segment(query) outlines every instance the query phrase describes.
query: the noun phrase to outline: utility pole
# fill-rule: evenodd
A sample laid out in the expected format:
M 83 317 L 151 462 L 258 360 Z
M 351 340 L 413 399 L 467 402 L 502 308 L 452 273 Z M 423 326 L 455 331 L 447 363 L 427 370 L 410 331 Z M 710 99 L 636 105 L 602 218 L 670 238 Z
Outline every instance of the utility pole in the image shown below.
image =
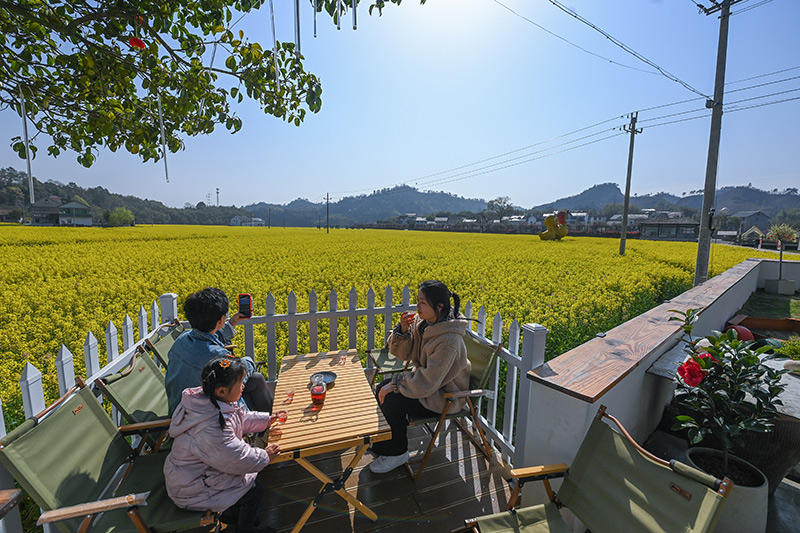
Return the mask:
M 24 95 L 22 91 L 22 86 L 19 87 L 20 99 L 20 112 L 23 122 L 23 127 L 24 143 L 26 155 L 27 169 L 29 188 L 30 203 L 32 206 L 35 202 L 34 193 L 34 187 L 31 168 L 31 157 L 30 153 L 28 132 L 26 111 Z M 24 217 L 24 211 L 23 213 L 23 219 Z
M 219 189 L 217 186 L 216 191 L 216 204 L 218 208 L 219 206 Z
M 326 233 L 329 234 L 330 225 L 329 222 L 329 206 L 330 198 L 329 193 L 326 193 Z
M 268 229 L 271 229 L 271 207 L 269 207 L 268 210 Z
M 621 235 L 619 255 L 624 256 L 625 252 L 627 235 L 629 203 L 631 183 L 635 135 L 642 132 L 641 128 L 637 130 L 635 126 L 638 118 L 638 112 L 635 112 L 630 115 L 631 121 L 629 125 L 624 127 L 624 131 L 629 132 L 630 134 L 629 155 L 628 159 L 626 185 L 623 209 L 623 213 Z
M 728 34 L 730 7 L 742 0 L 723 0 L 719 2 L 713 2 L 713 7 L 709 8 L 698 7 L 707 15 L 720 11 L 720 25 L 714 93 L 713 100 L 707 100 L 706 107 L 712 109 L 712 114 L 703 201 L 700 216 L 700 221 L 697 256 L 694 280 L 695 286 L 706 281 L 708 277 L 711 241 L 712 210 L 715 204 L 715 194 L 722 120 Z

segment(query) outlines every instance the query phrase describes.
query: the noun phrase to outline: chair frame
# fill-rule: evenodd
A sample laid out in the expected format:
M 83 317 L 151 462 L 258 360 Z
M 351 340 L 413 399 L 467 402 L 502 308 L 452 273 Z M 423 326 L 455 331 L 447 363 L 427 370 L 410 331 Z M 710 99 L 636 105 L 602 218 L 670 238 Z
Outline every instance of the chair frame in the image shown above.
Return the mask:
M 160 353 L 157 346 L 156 347 L 157 342 L 171 333 L 171 331 L 165 335 L 161 337 L 161 331 L 168 328 L 182 327 L 180 320 L 176 318 L 172 321 L 161 324 L 155 331 L 154 334 L 146 338 L 144 342 L 148 350 L 150 350 L 155 356 L 158 361 L 164 368 L 168 368 L 168 356 L 166 357 Z M 155 341 L 151 340 L 154 336 L 158 336 L 158 340 Z
M 472 400 L 474 398 L 486 397 L 495 392 L 488 389 L 481 388 L 472 390 L 452 392 L 443 394 L 446 400 L 445 407 L 437 421 L 435 427 L 431 428 L 429 423 L 419 423 L 409 416 L 409 426 L 423 425 L 432 436 L 422 458 L 407 462 L 405 466 L 410 477 L 415 480 L 420 477 L 446 420 L 453 420 L 463 432 L 473 443 L 480 452 L 489 460 L 493 457 L 492 448 L 479 421 L 479 417 Z M 458 412 L 449 411 L 457 399 L 465 398 L 468 410 L 462 409 Z M 503 347 L 490 342 L 487 346 L 493 349 L 492 361 L 490 367 L 496 364 L 498 355 Z M 470 415 L 477 432 L 469 430 L 461 419 Z M 419 465 L 415 472 L 413 467 Z M 474 334 L 468 331 L 466 335 Z
M 555 503 L 557 507 L 561 508 L 563 504 L 558 498 L 557 494 L 553 491 L 549 479 L 568 477 L 570 467 L 565 463 L 544 465 L 511 469 L 509 479 L 512 489 L 505 511 L 510 511 L 516 506 L 523 486 L 526 482 L 535 481 L 542 481 L 550 502 Z M 602 404 L 595 415 L 595 419 L 607 418 L 613 422 L 619 430 L 622 436 L 641 454 L 652 461 L 666 467 L 670 468 L 670 462 L 656 456 L 641 446 L 615 417 L 606 413 L 606 407 Z M 722 496 L 727 498 L 733 487 L 733 482 L 726 477 L 718 481 L 716 492 Z M 465 519 L 464 528 L 455 531 L 481 533 L 478 527 L 477 518 Z

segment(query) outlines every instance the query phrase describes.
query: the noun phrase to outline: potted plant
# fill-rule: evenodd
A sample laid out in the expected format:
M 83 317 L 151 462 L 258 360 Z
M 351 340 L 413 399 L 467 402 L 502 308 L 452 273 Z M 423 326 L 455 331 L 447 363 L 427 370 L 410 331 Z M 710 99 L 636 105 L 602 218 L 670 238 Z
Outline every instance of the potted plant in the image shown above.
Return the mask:
M 789 295 L 793 295 L 795 291 L 795 280 L 789 280 L 783 279 L 782 270 L 783 244 L 791 242 L 797 238 L 797 233 L 792 227 L 785 223 L 778 225 L 772 225 L 769 229 L 767 236 L 769 240 L 776 241 L 779 249 L 779 268 L 778 279 L 765 279 L 765 292 L 777 294 Z
M 773 429 L 773 421 L 777 415 L 776 405 L 782 405 L 778 397 L 785 387 L 780 381 L 784 371 L 774 369 L 762 363 L 762 355 L 769 347 L 755 348 L 752 341 L 739 341 L 737 331 L 715 332 L 703 338 L 694 339 L 691 334 L 701 309 L 690 309 L 685 312 L 679 311 L 670 320 L 681 321 L 687 359 L 678 369 L 679 378 L 674 401 L 681 411 L 672 430 L 687 429 L 690 444 L 696 445 L 708 437 L 716 443 L 719 449 L 691 448 L 687 454 L 687 461 L 702 470 L 718 478 L 729 477 L 735 485 L 718 526 L 718 531 L 765 531 L 768 488 L 766 477 L 755 467 L 731 454 L 733 447 L 743 445 L 747 433 L 766 433 Z

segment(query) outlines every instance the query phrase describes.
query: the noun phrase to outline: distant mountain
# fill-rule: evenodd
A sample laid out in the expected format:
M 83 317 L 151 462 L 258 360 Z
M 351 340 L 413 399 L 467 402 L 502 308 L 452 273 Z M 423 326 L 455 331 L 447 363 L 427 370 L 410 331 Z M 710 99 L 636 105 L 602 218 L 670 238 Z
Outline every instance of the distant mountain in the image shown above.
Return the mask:
M 535 206 L 531 209 L 548 211 L 558 209 L 566 209 L 572 211 L 589 211 L 587 210 L 600 211 L 605 205 L 612 204 L 620 204 L 624 201 L 624 196 L 620 190 L 618 185 L 614 183 L 603 183 L 592 187 L 576 195 L 559 199 L 553 202 L 548 203 Z
M 80 198 L 90 205 L 94 222 L 99 223 L 102 219 L 103 212 L 119 207 L 124 207 L 131 211 L 138 224 L 174 224 L 227 225 L 235 215 L 252 216 L 248 211 L 232 206 L 207 206 L 201 202 L 194 206 L 183 208 L 171 208 L 158 201 L 112 193 L 103 187 L 83 188 L 73 183 L 66 184 L 53 180 L 42 182 L 34 177 L 34 195 L 36 199 L 58 196 L 65 203 Z M 27 174 L 9 167 L 0 169 L 0 207 L 13 209 L 27 206 Z
M 795 188 L 783 192 L 767 191 L 748 186 L 738 186 L 734 187 L 723 187 L 716 192 L 716 208 L 727 207 L 730 215 L 743 211 L 754 211 L 759 210 L 771 217 L 775 216 L 779 211 L 800 208 L 800 196 Z M 572 211 L 601 211 L 604 206 L 611 204 L 622 204 L 625 197 L 616 183 L 603 183 L 592 187 L 578 194 L 534 207 L 535 210 L 545 210 L 568 209 Z M 631 196 L 630 204 L 638 208 L 668 209 L 672 207 L 693 209 L 698 211 L 702 208 L 703 194 L 696 194 L 677 196 L 669 193 L 662 192 L 652 194 Z
M 444 212 L 454 213 L 463 212 L 479 212 L 486 209 L 487 201 L 480 199 L 469 199 L 442 192 L 422 192 L 412 187 L 403 185 L 394 188 L 378 190 L 368 195 L 343 198 L 326 206 L 325 202 L 313 203 L 303 199 L 298 199 L 286 205 L 261 203 L 244 206 L 255 216 L 263 219 L 273 225 L 283 225 L 297 227 L 315 226 L 319 223 L 324 225 L 326 220 L 326 209 L 329 209 L 330 224 L 344 226 L 360 223 L 369 223 L 408 213 L 415 213 L 421 216 Z

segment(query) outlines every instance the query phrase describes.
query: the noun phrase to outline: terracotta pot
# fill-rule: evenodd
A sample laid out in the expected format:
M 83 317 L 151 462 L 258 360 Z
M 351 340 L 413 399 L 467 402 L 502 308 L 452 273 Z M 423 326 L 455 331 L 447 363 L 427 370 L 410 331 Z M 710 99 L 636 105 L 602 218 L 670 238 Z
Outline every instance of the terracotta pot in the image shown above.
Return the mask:
M 735 484 L 728 497 L 715 531 L 722 533 L 765 533 L 767 522 L 768 498 L 768 484 L 766 476 L 753 465 L 735 456 L 729 455 L 728 459 L 729 463 L 735 463 L 739 468 L 752 469 L 754 475 L 762 480 L 758 486 L 752 487 Z M 708 455 L 722 457 L 722 451 L 709 448 L 695 447 L 686 451 L 686 462 L 690 465 L 704 471 L 694 460 L 699 456 Z M 717 476 L 717 472 L 711 474 Z

